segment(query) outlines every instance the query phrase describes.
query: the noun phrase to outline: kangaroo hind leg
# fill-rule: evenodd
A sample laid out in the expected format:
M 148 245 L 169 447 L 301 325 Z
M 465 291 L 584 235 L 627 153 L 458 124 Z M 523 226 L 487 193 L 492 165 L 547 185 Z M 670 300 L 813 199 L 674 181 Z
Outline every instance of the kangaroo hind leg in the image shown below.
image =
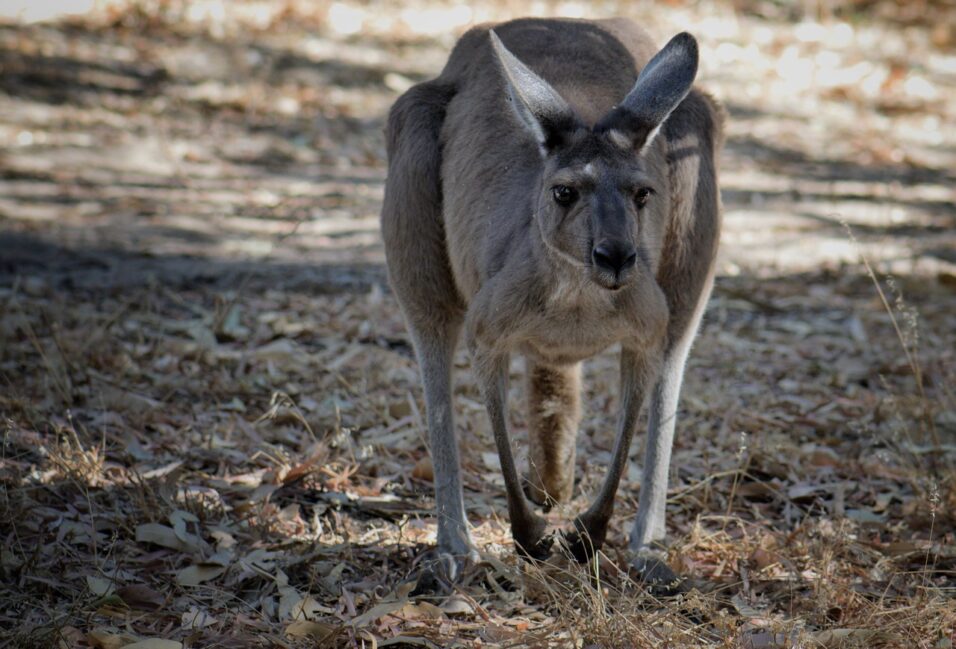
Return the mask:
M 447 254 L 442 216 L 440 135 L 445 108 L 454 90 L 436 80 L 413 87 L 396 102 L 390 113 L 386 130 L 389 165 L 381 222 L 390 282 L 404 314 L 419 362 L 425 396 L 430 452 L 433 461 L 439 553 L 453 557 L 451 573 L 445 576 L 453 580 L 462 560 L 475 557 L 464 509 L 457 440 L 454 425 L 452 390 L 453 357 L 464 314 L 464 306 L 457 290 Z

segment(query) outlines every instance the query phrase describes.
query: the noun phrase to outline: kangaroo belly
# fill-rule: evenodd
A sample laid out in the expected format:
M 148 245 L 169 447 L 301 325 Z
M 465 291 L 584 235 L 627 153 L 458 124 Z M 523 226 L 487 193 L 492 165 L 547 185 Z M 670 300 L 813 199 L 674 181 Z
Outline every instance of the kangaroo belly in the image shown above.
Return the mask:
M 545 363 L 556 364 L 574 363 L 596 355 L 611 346 L 633 335 L 634 325 L 626 320 L 622 315 L 606 311 L 588 313 L 581 310 L 558 310 L 548 314 L 533 325 L 525 340 L 523 352 L 532 357 Z
M 528 340 L 521 348 L 521 352 L 526 356 L 545 365 L 566 365 L 579 362 L 596 355 L 618 341 L 612 340 L 597 344 L 592 340 L 581 341 L 580 345 L 569 345 L 567 339 L 560 339 L 561 346 L 549 345 L 547 340 Z

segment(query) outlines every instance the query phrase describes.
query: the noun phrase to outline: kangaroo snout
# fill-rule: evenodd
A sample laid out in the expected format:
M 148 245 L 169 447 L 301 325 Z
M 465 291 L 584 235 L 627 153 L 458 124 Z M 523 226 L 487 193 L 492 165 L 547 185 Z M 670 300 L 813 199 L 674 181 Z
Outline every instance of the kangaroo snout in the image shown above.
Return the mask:
M 592 259 L 595 266 L 599 269 L 610 272 L 617 278 L 635 265 L 637 256 L 635 247 L 626 241 L 616 240 L 603 240 L 596 245 L 592 252 Z

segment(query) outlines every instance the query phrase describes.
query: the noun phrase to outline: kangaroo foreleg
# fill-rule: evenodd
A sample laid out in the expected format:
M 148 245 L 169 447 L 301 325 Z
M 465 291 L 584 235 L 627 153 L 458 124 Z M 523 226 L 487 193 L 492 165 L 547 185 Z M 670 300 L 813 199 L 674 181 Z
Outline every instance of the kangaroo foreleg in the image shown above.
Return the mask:
M 614 508 L 614 500 L 622 476 L 627 466 L 630 445 L 648 388 L 655 381 L 659 365 L 659 355 L 655 353 L 638 353 L 625 349 L 621 352 L 621 411 L 611 464 L 599 494 L 587 511 L 574 520 L 574 531 L 568 535 L 569 550 L 579 562 L 586 562 L 604 543 L 610 518 Z
M 534 514 L 522 490 L 511 447 L 507 421 L 508 356 L 487 354 L 479 351 L 473 355 L 476 376 L 490 420 L 504 478 L 512 534 L 519 552 L 531 558 L 542 559 L 547 556 L 550 544 L 544 541 L 546 522 Z

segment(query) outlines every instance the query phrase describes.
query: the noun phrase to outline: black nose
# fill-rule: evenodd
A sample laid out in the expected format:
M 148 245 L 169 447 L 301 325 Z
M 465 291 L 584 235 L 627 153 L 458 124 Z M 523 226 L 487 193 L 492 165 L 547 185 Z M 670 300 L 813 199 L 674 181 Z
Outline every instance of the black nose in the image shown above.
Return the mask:
M 633 266 L 636 262 L 636 249 L 628 243 L 621 241 L 605 240 L 596 245 L 592 252 L 593 263 L 600 268 L 607 270 L 615 274 L 619 274 Z

